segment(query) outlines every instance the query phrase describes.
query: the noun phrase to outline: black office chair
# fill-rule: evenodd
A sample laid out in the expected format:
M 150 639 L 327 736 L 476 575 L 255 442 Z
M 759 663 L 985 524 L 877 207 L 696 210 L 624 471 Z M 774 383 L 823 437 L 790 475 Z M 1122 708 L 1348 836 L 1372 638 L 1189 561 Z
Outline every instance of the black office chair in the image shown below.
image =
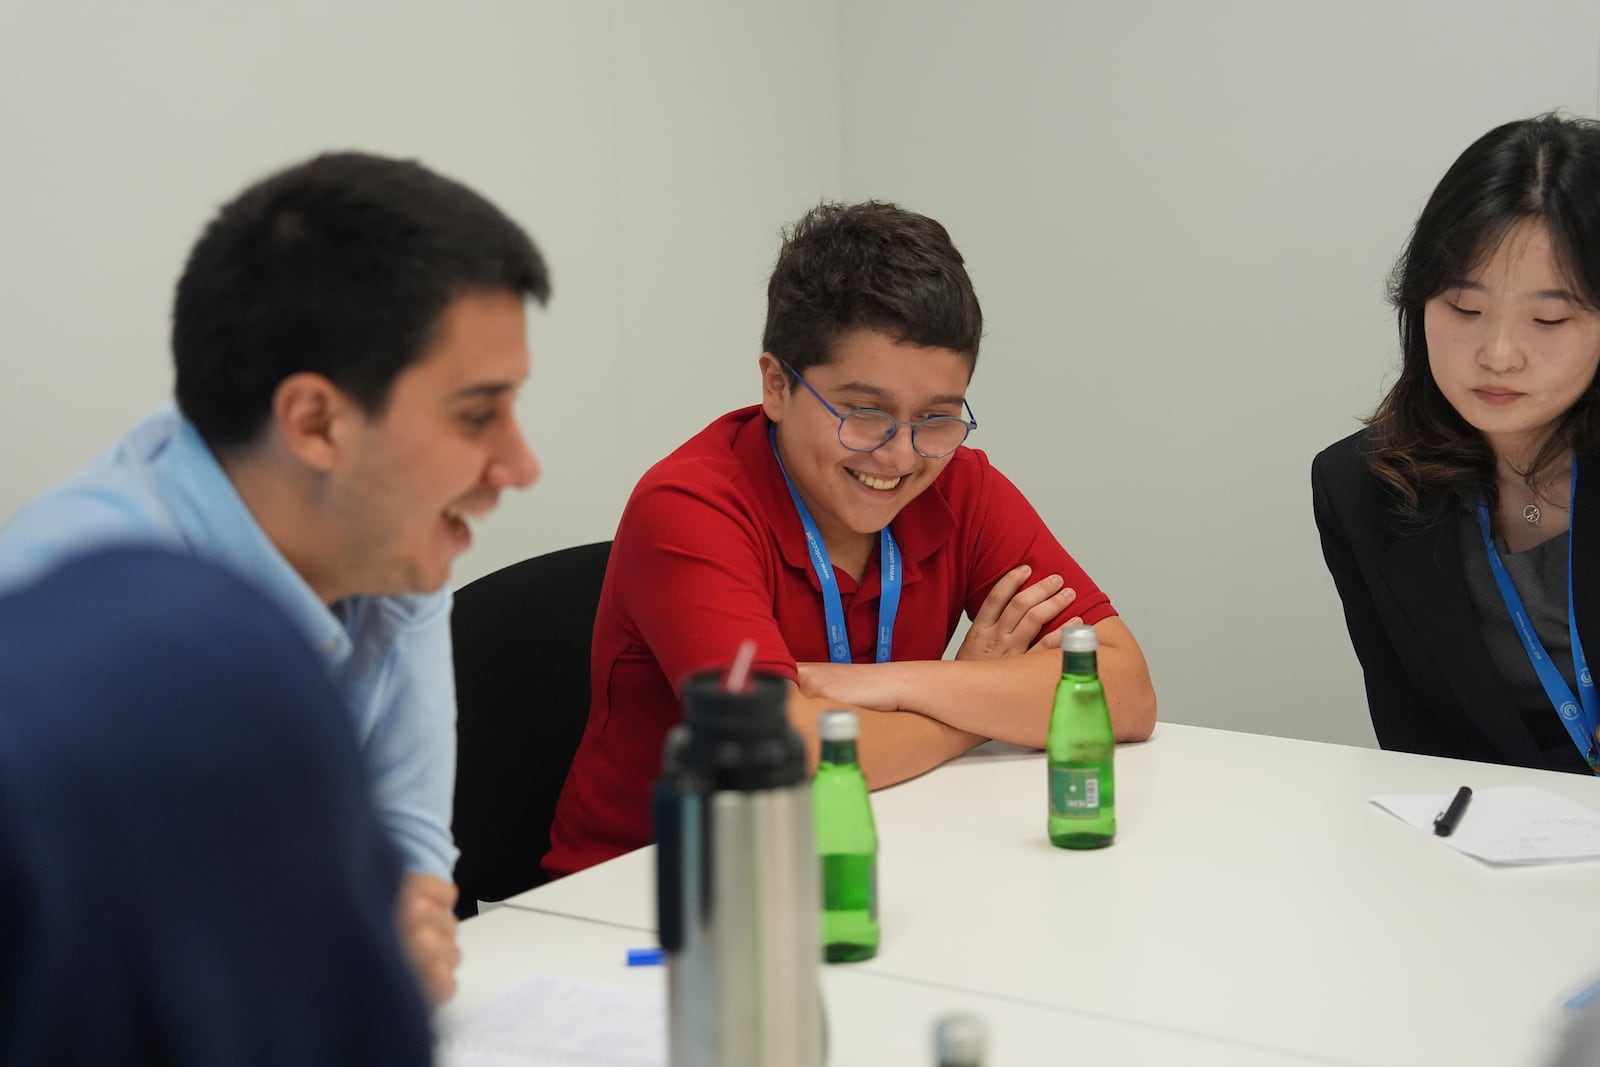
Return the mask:
M 456 910 L 462 919 L 477 914 L 477 902 L 503 899 L 547 882 L 539 863 L 546 851 L 557 800 L 586 724 L 590 697 L 590 650 L 598 601 L 612 542 L 607 541 L 555 551 L 514 564 L 469 583 L 455 594 L 452 622 L 458 715 L 458 749 L 453 828 L 460 855 L 454 874 L 461 895 Z

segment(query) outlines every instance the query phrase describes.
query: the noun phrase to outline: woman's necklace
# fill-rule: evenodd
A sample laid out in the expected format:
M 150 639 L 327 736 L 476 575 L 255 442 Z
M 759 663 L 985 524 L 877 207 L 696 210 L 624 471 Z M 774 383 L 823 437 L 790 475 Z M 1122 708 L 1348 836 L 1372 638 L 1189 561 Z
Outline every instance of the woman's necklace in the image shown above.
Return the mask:
M 1542 517 L 1542 511 L 1539 503 L 1541 499 L 1549 500 L 1544 494 L 1555 484 L 1555 478 L 1545 479 L 1544 484 L 1532 487 L 1532 498 L 1522 511 L 1522 517 L 1528 525 L 1538 527 Z M 1528 488 L 1524 482 L 1520 487 L 1526 491 Z

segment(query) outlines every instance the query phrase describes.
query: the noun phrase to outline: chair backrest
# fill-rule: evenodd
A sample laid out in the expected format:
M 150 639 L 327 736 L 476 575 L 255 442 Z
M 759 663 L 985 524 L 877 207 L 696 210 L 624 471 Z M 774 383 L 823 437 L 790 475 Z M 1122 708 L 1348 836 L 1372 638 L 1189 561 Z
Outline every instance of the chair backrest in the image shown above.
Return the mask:
M 539 863 L 549 847 L 549 833 L 559 795 L 586 724 L 590 697 L 590 653 L 597 606 L 611 546 L 607 541 L 555 551 L 511 565 L 468 584 L 455 594 L 452 621 L 458 714 L 458 747 L 453 829 L 460 855 L 454 876 L 461 893 L 458 916 L 475 915 L 477 900 L 499 900 L 546 882 Z

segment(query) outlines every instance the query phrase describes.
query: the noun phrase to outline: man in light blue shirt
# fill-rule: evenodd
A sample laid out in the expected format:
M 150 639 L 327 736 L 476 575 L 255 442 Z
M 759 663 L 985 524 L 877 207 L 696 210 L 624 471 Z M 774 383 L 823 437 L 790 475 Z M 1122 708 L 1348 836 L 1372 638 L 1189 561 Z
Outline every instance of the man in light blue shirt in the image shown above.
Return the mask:
M 530 485 L 539 471 L 511 409 L 528 369 L 524 302 L 548 298 L 548 275 L 538 250 L 518 227 L 479 194 L 411 162 L 343 152 L 319 157 L 258 182 L 220 210 L 193 249 L 177 288 L 172 333 L 177 401 L 147 418 L 86 469 L 47 492 L 0 526 L 0 590 L 28 581 L 68 558 L 115 544 L 157 544 L 205 558 L 249 579 L 287 612 L 325 661 L 350 710 L 380 819 L 403 854 L 408 872 L 397 905 L 407 949 L 436 1002 L 453 993 L 456 962 L 451 805 L 456 757 L 447 578 L 452 560 L 471 544 L 470 523 L 492 511 L 502 490 Z M 284 767 L 284 789 L 294 789 L 295 768 Z

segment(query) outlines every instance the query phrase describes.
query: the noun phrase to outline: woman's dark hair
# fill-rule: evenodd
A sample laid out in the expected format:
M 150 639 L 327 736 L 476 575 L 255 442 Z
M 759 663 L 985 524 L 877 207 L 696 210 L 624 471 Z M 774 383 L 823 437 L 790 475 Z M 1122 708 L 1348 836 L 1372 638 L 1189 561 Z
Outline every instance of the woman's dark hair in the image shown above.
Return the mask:
M 1487 441 L 1454 410 L 1437 385 L 1430 370 L 1424 323 L 1424 305 L 1466 278 L 1495 252 L 1511 228 L 1528 219 L 1545 223 L 1557 264 L 1575 295 L 1600 309 L 1600 122 L 1547 114 L 1498 126 L 1470 145 L 1448 170 L 1428 200 L 1390 277 L 1389 297 L 1396 310 L 1402 355 L 1401 375 L 1368 421 L 1374 448 L 1366 458 L 1373 473 L 1396 494 L 1398 515 L 1405 523 L 1423 528 L 1484 499 L 1492 509 L 1497 500 L 1495 455 Z M 1600 387 L 1592 381 L 1522 474 L 1531 487 L 1568 451 L 1589 452 L 1600 448 Z
M 941 223 L 890 203 L 871 201 L 853 204 L 822 203 L 788 229 L 769 283 L 763 347 L 799 373 L 830 361 L 834 344 L 842 334 L 858 329 L 880 330 L 900 341 L 959 352 L 975 365 L 982 333 L 982 311 L 961 257 Z
M 538 250 L 522 230 L 480 194 L 413 162 L 347 151 L 319 156 L 258 182 L 221 208 L 195 245 L 177 287 L 172 329 L 177 404 L 214 452 L 234 451 L 255 441 L 269 418 L 273 394 L 285 377 L 306 371 L 322 374 L 371 414 L 382 413 L 397 375 L 424 356 L 447 304 L 470 291 L 504 291 L 544 301 L 549 295 L 548 271 Z

